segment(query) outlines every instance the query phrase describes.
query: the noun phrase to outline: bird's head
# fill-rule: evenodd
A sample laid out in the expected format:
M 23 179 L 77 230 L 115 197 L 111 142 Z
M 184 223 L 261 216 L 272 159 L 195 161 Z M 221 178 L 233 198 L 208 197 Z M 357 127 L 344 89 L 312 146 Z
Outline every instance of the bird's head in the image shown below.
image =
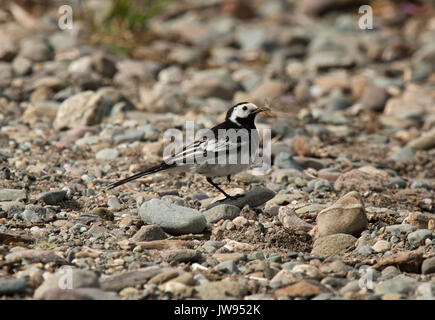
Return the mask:
M 235 105 L 229 109 L 226 116 L 226 120 L 242 126 L 251 125 L 253 126 L 256 115 L 261 112 L 266 112 L 270 110 L 266 107 L 259 107 L 253 103 L 247 102 L 243 102 Z

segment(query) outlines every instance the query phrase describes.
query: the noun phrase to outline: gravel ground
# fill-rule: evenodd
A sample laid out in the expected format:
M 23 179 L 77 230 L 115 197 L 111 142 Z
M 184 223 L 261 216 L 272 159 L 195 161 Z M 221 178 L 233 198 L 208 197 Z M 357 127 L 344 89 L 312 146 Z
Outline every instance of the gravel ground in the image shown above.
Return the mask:
M 14 10 L 0 8 L 0 299 L 383 299 L 435 299 L 435 6 L 428 0 L 419 7 L 406 2 L 366 1 L 373 6 L 374 30 L 359 30 L 357 1 L 214 1 L 173 1 L 164 12 L 151 19 L 144 36 L 150 40 L 138 43 L 127 58 L 85 42 L 89 30 L 78 20 L 71 31 L 60 31 L 57 25 L 57 10 L 44 12 L 40 18 L 24 19 Z M 159 163 L 164 146 L 163 133 L 169 128 L 185 129 L 186 120 L 194 121 L 197 128 L 210 127 L 222 121 L 227 108 L 241 100 L 270 105 L 275 115 L 258 117 L 257 128 L 272 130 L 272 162 L 265 175 L 255 168 L 235 176 L 230 184 L 223 178 L 221 186 L 231 194 L 246 194 L 235 201 L 221 201 L 218 192 L 199 175 L 156 173 L 107 192 L 102 189 L 112 182 Z

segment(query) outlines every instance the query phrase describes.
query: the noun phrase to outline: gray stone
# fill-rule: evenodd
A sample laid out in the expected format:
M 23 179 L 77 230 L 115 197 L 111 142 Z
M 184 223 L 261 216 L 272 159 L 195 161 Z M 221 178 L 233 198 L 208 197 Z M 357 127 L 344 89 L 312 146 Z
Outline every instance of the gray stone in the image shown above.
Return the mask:
M 231 100 L 239 86 L 225 69 L 208 69 L 194 73 L 192 79 L 184 81 L 182 84 L 182 88 L 185 94 L 189 96 L 201 98 L 218 97 L 227 100 Z
M 220 263 L 214 267 L 215 270 L 220 272 L 232 274 L 233 273 L 238 273 L 239 271 L 234 261 L 235 260 L 227 260 Z
M 324 257 L 338 254 L 342 251 L 355 244 L 357 240 L 356 238 L 348 234 L 339 233 L 337 234 L 333 234 L 318 238 L 313 244 L 313 248 L 311 252 L 311 255 Z
M 42 299 L 50 289 L 66 289 L 70 286 L 72 286 L 68 289 L 85 288 L 85 287 L 92 288 L 99 288 L 99 282 L 98 277 L 95 272 L 87 270 L 74 269 L 65 267 L 62 271 L 57 273 L 50 276 L 35 290 L 34 295 L 34 299 Z M 68 276 L 72 276 L 70 283 Z
M 411 141 L 406 146 L 414 150 L 427 150 L 431 149 L 435 147 L 435 128 L 428 132 L 424 133 L 418 138 Z
M 175 262 L 195 262 L 200 260 L 202 256 L 200 251 L 189 249 L 175 249 L 171 250 L 167 250 L 160 252 L 160 254 L 165 261 L 170 263 Z
M 150 225 L 142 226 L 140 230 L 136 232 L 134 236 L 130 239 L 133 241 L 137 242 L 141 241 L 145 241 L 162 240 L 167 238 L 167 236 L 163 230 L 158 225 L 152 224 L 154 225 Z
M 38 249 L 26 249 L 12 252 L 6 255 L 5 258 L 7 262 L 12 263 L 20 262 L 25 260 L 29 263 L 39 263 L 37 262 L 46 263 L 51 263 L 59 265 L 67 264 L 67 261 L 63 258 L 57 255 L 53 251 Z
M 32 64 L 31 60 L 21 56 L 17 56 L 12 62 L 12 68 L 15 74 L 19 76 L 23 76 L 28 74 L 31 73 L 32 69 Z
M 125 133 L 114 136 L 113 141 L 117 143 L 122 143 L 126 142 L 131 143 L 131 142 L 140 141 L 144 139 L 144 134 L 146 133 L 142 130 L 134 129 L 129 129 L 131 130 L 127 130 Z
M 422 266 L 422 273 L 425 274 L 430 274 L 435 273 L 435 255 L 434 257 L 428 258 L 423 261 Z
M 113 209 L 118 210 L 122 209 L 122 206 L 119 201 L 118 198 L 114 197 L 109 197 L 108 201 L 107 202 L 108 207 L 112 208 Z
M 374 253 L 374 250 L 370 247 L 366 245 L 362 246 L 362 247 L 358 249 L 358 254 L 365 255 Z
M 239 282 L 233 279 L 225 278 L 224 280 L 213 282 L 204 282 L 199 285 L 195 287 L 199 299 L 204 300 L 217 300 L 226 299 L 229 297 L 240 298 L 247 294 L 247 290 L 246 286 Z
M 34 36 L 23 39 L 20 43 L 20 55 L 31 60 L 35 62 L 40 62 L 50 60 L 54 58 L 54 52 L 52 48 L 46 39 L 41 36 Z
M 381 295 L 393 293 L 401 293 L 405 294 L 410 293 L 417 287 L 418 281 L 410 277 L 402 275 L 399 275 L 391 279 L 378 283 L 375 288 L 375 293 Z
M 434 300 L 435 298 L 435 284 L 432 280 L 432 282 L 426 282 L 421 284 L 416 288 L 415 293 L 417 299 L 422 300 Z
M 157 224 L 165 231 L 171 234 L 198 233 L 202 232 L 205 229 L 207 222 L 203 214 L 196 210 L 189 208 L 183 207 L 164 201 L 157 199 L 153 199 L 142 204 L 139 210 L 140 215 L 143 221 L 148 224 Z
M 21 293 L 25 291 L 27 284 L 27 280 L 24 278 L 17 278 L 13 279 L 4 279 L 0 280 L 0 296 L 3 295 L 12 295 L 17 293 Z
M 14 201 L 25 200 L 27 197 L 26 191 L 25 190 L 13 189 L 0 189 L 0 201 Z
M 84 91 L 71 96 L 65 100 L 60 106 L 57 112 L 56 118 L 53 124 L 54 128 L 57 130 L 68 128 L 87 126 L 99 124 L 103 118 L 106 107 L 106 100 L 102 94 L 91 91 Z
M 25 209 L 19 216 L 20 218 L 29 223 L 43 222 L 43 218 L 42 214 L 39 214 L 33 210 Z
M 412 161 L 414 157 L 415 153 L 415 152 L 412 148 L 406 147 L 402 148 L 401 148 L 396 151 L 389 156 L 389 159 L 395 161 L 401 161 L 403 162 Z
M 265 42 L 267 33 L 267 29 L 261 28 L 254 28 L 242 27 L 236 32 L 235 36 L 236 42 L 240 45 L 243 50 L 248 50 L 248 51 L 260 49 Z
M 54 191 L 50 191 L 42 193 L 37 196 L 37 200 L 39 201 L 43 201 L 45 204 L 50 205 L 55 205 L 57 204 L 65 198 L 67 191 L 65 190 L 58 190 Z
M 226 199 L 210 204 L 206 209 L 208 210 L 216 206 L 223 204 L 233 205 L 239 207 L 240 209 L 247 205 L 254 207 L 261 205 L 273 198 L 276 194 L 272 190 L 265 188 L 257 188 L 250 191 L 241 196 L 239 196 L 235 199 Z
M 292 155 L 286 152 L 282 152 L 275 156 L 274 163 L 278 168 L 287 169 L 295 169 L 303 172 L 303 168 L 294 160 Z
M 386 226 L 385 230 L 388 232 L 393 233 L 402 233 L 400 232 L 410 233 L 416 230 L 418 228 L 410 224 L 397 224 L 395 225 Z
M 389 180 L 392 185 L 395 185 L 400 188 L 405 188 L 407 183 L 405 180 L 400 177 L 389 177 Z
M 423 240 L 430 238 L 432 238 L 432 233 L 430 230 L 426 229 L 420 229 L 408 234 L 407 239 L 410 244 L 415 247 L 420 245 Z
M 110 148 L 106 148 L 101 150 L 96 153 L 96 159 L 99 160 L 112 160 L 116 159 L 119 155 L 119 153 L 116 149 Z
M 225 204 L 221 204 L 223 205 L 218 205 L 210 209 L 203 212 L 204 215 L 208 223 L 214 223 L 222 219 L 227 220 L 232 220 L 238 216 L 240 212 L 240 208 L 236 206 Z

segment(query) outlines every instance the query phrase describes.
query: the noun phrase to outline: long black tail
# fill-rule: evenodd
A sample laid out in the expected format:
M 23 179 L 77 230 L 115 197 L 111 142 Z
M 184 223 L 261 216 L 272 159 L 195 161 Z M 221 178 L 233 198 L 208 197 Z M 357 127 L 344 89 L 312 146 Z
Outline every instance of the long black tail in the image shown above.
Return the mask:
M 106 187 L 106 190 L 109 190 L 129 182 L 137 179 L 141 177 L 161 171 L 172 167 L 174 165 L 170 165 L 163 162 L 160 165 L 153 167 L 129 177 L 118 181 L 113 183 Z

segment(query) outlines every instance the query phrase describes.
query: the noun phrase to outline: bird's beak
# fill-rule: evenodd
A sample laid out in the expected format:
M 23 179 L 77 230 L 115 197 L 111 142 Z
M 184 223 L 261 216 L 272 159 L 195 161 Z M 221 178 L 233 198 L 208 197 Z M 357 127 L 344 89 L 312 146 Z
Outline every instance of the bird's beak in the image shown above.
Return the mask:
M 265 106 L 262 106 L 258 107 L 255 111 L 255 113 L 265 112 L 266 114 L 270 114 L 271 110 L 267 107 Z

